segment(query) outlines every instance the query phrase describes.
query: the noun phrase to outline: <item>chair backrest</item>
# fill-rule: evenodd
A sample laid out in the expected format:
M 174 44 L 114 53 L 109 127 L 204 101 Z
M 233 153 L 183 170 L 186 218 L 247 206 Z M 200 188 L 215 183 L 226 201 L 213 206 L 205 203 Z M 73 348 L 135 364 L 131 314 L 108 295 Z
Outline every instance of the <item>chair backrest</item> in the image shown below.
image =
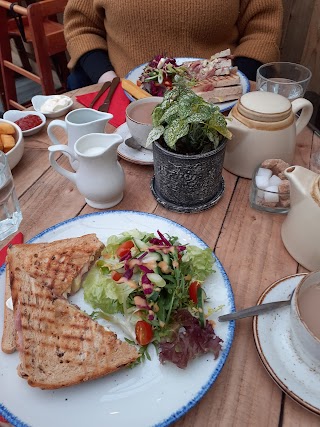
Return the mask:
M 12 9 L 22 16 L 27 42 L 32 43 L 39 75 L 32 73 L 12 63 L 9 31 L 11 35 L 15 30 L 19 35 L 19 31 L 14 20 L 8 17 L 8 8 L 9 10 L 12 2 L 0 0 L 0 62 L 1 68 L 7 107 L 24 108 L 17 101 L 16 92 L 14 82 L 14 73 L 18 73 L 32 80 L 41 85 L 43 94 L 51 94 L 55 93 L 55 88 L 53 80 L 51 60 L 55 59 L 55 61 L 65 77 L 67 72 L 66 45 L 64 34 L 63 24 L 57 22 L 56 14 L 63 13 L 68 0 L 48 0 L 35 2 L 25 8 L 15 4 Z
M 63 12 L 66 6 L 68 0 L 47 0 L 31 4 L 27 9 L 27 14 L 31 35 L 33 47 L 43 85 L 47 88 L 49 92 L 53 93 L 54 89 L 50 57 L 58 53 L 65 52 L 66 50 L 66 44 L 64 34 L 63 25 L 54 20 L 48 19 L 52 16 L 55 16 L 59 13 Z

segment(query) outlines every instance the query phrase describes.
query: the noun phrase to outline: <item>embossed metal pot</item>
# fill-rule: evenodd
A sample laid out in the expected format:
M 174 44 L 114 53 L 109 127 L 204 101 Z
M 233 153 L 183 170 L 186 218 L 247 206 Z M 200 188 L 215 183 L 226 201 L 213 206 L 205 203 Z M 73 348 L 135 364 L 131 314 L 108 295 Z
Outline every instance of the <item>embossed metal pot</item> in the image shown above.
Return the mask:
M 202 154 L 194 155 L 179 154 L 166 150 L 157 140 L 153 145 L 154 169 L 154 176 L 151 183 L 151 189 L 154 196 L 158 202 L 168 209 L 180 212 L 198 212 L 209 208 L 215 204 L 221 197 L 224 191 L 224 181 L 222 175 L 222 170 L 227 139 L 224 139 L 216 150 Z

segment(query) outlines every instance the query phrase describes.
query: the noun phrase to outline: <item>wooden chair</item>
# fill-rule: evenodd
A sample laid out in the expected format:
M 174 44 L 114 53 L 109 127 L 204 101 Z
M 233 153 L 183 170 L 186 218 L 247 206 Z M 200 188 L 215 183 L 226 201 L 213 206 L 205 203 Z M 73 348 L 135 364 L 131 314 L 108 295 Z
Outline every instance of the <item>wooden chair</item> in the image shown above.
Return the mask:
M 48 0 L 36 2 L 25 7 L 15 4 L 11 7 L 11 2 L 0 0 L 0 61 L 6 108 L 9 109 L 13 107 L 19 109 L 24 109 L 25 107 L 17 102 L 17 97 L 15 85 L 15 72 L 41 85 L 43 94 L 48 95 L 56 93 L 52 71 L 52 64 L 54 65 L 61 82 L 62 91 L 66 91 L 66 81 L 68 73 L 67 69 L 66 46 L 62 24 L 57 22 L 56 15 L 63 12 L 68 0 Z M 10 7 L 21 16 L 25 35 L 26 42 L 31 43 L 34 51 L 36 65 L 38 70 L 38 75 L 24 68 L 18 66 L 12 62 L 12 58 L 10 42 L 10 37 L 14 34 L 20 35 L 19 29 L 15 20 L 8 17 L 8 11 Z

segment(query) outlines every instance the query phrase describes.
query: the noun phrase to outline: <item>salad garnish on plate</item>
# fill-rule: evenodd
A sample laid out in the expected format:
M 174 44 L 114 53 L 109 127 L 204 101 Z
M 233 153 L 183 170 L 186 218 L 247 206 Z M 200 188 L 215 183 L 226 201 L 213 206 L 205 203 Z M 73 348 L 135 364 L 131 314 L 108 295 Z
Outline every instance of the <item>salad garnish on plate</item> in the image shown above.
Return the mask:
M 214 310 L 207 307 L 205 292 L 202 285 L 213 272 L 214 258 L 210 248 L 202 249 L 193 245 L 181 245 L 177 237 L 165 235 L 158 230 L 157 234 L 142 232 L 137 229 L 110 236 L 100 258 L 88 274 L 83 284 L 85 301 L 89 303 L 95 310 L 92 315 L 96 318 L 100 317 L 121 327 L 127 336 L 140 346 L 141 359 L 148 357 L 147 346 L 152 342 L 158 349 L 160 362 L 170 361 L 184 369 L 189 361 L 201 354 L 212 352 L 215 359 L 219 356 L 222 340 L 214 333 L 214 324 L 208 318 Z

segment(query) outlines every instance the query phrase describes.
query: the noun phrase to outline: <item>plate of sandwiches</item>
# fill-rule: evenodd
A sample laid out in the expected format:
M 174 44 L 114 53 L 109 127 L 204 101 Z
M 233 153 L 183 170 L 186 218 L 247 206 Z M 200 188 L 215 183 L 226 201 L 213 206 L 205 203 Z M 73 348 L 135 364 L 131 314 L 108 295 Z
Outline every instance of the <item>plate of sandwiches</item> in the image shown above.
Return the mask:
M 0 412 L 13 426 L 52 427 L 59 425 L 86 427 L 93 425 L 106 425 L 114 427 L 137 426 L 167 426 L 181 417 L 199 401 L 216 380 L 229 354 L 234 334 L 234 322 L 215 323 L 216 334 L 223 340 L 222 350 L 216 360 L 211 352 L 201 356 L 188 363 L 187 369 L 180 369 L 171 363 L 161 364 L 153 345 L 149 345 L 150 360 L 146 360 L 136 366 L 128 368 L 138 357 L 137 347 L 127 342 L 124 333 L 107 325 L 105 320 L 94 321 L 89 315 L 94 310 L 84 301 L 81 283 L 87 272 L 98 258 L 109 236 L 135 229 L 154 233 L 158 230 L 178 237 L 181 244 L 193 244 L 204 249 L 208 246 L 192 232 L 171 220 L 151 214 L 129 211 L 107 211 L 80 216 L 58 224 L 42 232 L 25 244 L 14 245 L 8 250 L 7 264 L 0 269 L 0 287 L 2 291 L 0 309 L 0 333 L 2 337 L 0 357 Z M 234 310 L 234 300 L 231 286 L 222 265 L 216 257 L 215 270 L 207 280 L 205 290 L 208 298 L 220 309 L 211 315 L 214 322 L 220 315 Z
M 232 56 L 229 48 L 227 50 L 219 52 L 214 55 L 209 59 L 180 57 L 174 58 L 178 66 L 183 66 L 186 71 L 186 78 L 192 82 L 191 88 L 200 96 L 202 96 L 206 101 L 219 106 L 221 112 L 227 111 L 231 109 L 242 95 L 250 91 L 250 83 L 247 77 L 232 64 Z M 144 78 L 146 67 L 148 67 L 148 62 L 135 68 L 128 73 L 125 78 L 136 84 L 146 91 L 150 92 L 150 82 L 146 83 Z M 127 97 L 132 101 L 136 99 L 126 92 Z M 163 96 L 158 93 L 157 96 Z

